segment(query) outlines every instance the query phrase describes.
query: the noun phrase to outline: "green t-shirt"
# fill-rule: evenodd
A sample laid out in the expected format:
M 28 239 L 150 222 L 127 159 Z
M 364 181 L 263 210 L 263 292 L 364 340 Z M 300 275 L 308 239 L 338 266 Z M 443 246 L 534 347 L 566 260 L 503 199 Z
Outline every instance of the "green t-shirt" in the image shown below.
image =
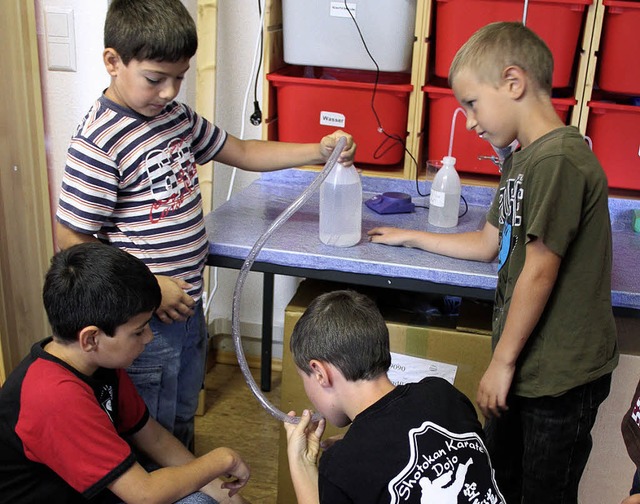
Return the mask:
M 495 346 L 503 330 L 515 286 L 525 262 L 527 242 L 538 238 L 562 259 L 556 283 L 542 315 L 519 357 L 511 392 L 526 397 L 557 396 L 576 386 L 584 384 L 612 371 L 618 362 L 616 329 L 611 306 L 611 275 L 612 253 L 607 181 L 601 166 L 575 127 L 563 127 L 548 133 L 521 151 L 516 152 L 506 160 L 499 187 L 487 217 L 487 221 L 499 229 L 500 241 L 498 281 L 493 326 L 493 342 Z

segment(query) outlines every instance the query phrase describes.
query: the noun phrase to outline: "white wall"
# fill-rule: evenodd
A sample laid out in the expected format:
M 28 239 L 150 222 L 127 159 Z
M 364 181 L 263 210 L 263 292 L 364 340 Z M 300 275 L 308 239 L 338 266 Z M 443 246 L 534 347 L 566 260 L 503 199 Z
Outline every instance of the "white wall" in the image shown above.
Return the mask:
M 56 208 L 69 139 L 78 123 L 110 81 L 102 62 L 102 30 L 109 0 L 35 0 L 37 17 L 37 30 L 40 50 L 47 154 L 52 211 Z M 215 122 L 235 136 L 246 138 L 259 138 L 262 130 L 249 122 L 249 117 L 253 111 L 253 86 L 249 94 L 249 108 L 246 114 L 244 132 L 241 123 L 244 98 L 247 86 L 252 77 L 252 66 L 259 24 L 257 0 L 218 0 L 218 25 Z M 77 59 L 77 72 L 49 71 L 45 43 L 44 11 L 52 7 L 73 8 Z M 261 275 L 251 273 L 244 288 L 241 315 L 241 329 L 243 334 L 254 339 L 246 349 L 247 354 L 260 355 L 259 342 L 262 312 L 254 307 L 260 307 L 262 302 Z M 237 272 L 219 270 L 217 289 L 209 316 L 218 331 L 230 333 L 231 303 Z M 284 309 L 298 284 L 294 280 L 280 277 L 276 279 L 276 297 L 274 313 L 274 356 L 281 357 L 282 330 Z M 232 171 L 230 167 L 216 164 L 214 178 L 214 208 L 225 202 Z M 195 78 L 196 56 L 192 62 L 178 98 L 193 106 L 195 102 Z M 249 184 L 257 175 L 238 170 L 234 185 L 236 191 Z M 183 0 L 195 20 L 197 12 L 197 0 Z M 230 349 L 229 340 L 220 342 L 224 349 Z M 261 98 L 261 81 L 257 90 Z
M 107 0 L 35 0 L 36 15 L 43 97 L 46 148 L 52 207 L 52 213 L 56 207 L 68 143 L 75 128 L 90 106 L 109 83 L 108 76 L 102 62 L 102 52 L 103 46 L 101 33 L 107 6 Z M 46 52 L 44 19 L 45 10 L 50 7 L 72 8 L 74 13 L 74 25 L 76 41 L 76 72 L 56 71 L 49 71 Z

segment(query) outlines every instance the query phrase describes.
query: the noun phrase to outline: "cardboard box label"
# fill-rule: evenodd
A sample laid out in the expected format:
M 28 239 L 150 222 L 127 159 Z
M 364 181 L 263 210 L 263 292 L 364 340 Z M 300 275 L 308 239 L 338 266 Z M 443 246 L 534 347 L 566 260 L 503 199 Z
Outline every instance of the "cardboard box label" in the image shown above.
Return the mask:
M 455 380 L 457 366 L 422 358 L 391 352 L 391 365 L 388 374 L 390 381 L 396 386 L 408 383 L 417 382 L 428 376 L 437 376 L 445 379 L 453 385 Z

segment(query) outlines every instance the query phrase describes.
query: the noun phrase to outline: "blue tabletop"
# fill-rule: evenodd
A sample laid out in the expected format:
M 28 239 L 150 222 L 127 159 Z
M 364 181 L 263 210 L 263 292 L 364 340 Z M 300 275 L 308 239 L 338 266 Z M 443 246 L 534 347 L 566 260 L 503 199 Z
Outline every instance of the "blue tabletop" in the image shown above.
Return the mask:
M 367 240 L 366 232 L 376 226 L 385 225 L 446 233 L 480 229 L 484 225 L 486 212 L 495 190 L 489 187 L 463 186 L 462 193 L 469 205 L 469 210 L 459 221 L 458 226 L 449 230 L 430 226 L 427 221 L 427 209 L 417 208 L 414 213 L 381 215 L 363 205 L 362 240 L 356 246 L 345 248 L 334 247 L 323 244 L 318 238 L 318 215 L 319 197 L 317 192 L 267 240 L 255 261 L 292 267 L 422 280 L 447 285 L 493 290 L 497 281 L 497 263 L 485 263 L 451 258 L 415 249 L 374 244 Z M 290 169 L 265 174 L 205 217 L 210 254 L 244 260 L 256 242 L 278 216 L 299 196 L 318 174 L 308 170 Z M 610 198 L 610 209 L 612 222 L 614 263 L 612 279 L 612 305 L 618 307 L 640 309 L 640 270 L 635 260 L 640 257 L 640 235 L 631 230 L 631 215 L 634 208 L 640 208 L 640 201 Z M 397 191 L 410 194 L 414 200 L 418 197 L 415 181 L 376 177 L 362 177 L 364 200 L 383 192 Z M 421 181 L 421 193 L 428 193 L 428 188 Z

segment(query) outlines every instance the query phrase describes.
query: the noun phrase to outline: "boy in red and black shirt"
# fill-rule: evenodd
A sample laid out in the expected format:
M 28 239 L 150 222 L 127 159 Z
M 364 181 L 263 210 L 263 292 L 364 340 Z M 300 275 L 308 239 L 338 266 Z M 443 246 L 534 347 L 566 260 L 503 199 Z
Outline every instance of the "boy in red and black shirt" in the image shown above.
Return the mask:
M 220 447 L 196 459 L 176 438 L 153 419 L 124 369 L 140 354 L 153 337 L 149 324 L 152 313 L 160 303 L 161 293 L 156 279 L 142 261 L 119 249 L 98 243 L 86 243 L 74 246 L 54 256 L 44 284 L 43 300 L 54 335 L 35 344 L 30 353 L 10 375 L 0 392 L 0 503 L 59 503 L 124 501 L 129 503 L 148 502 L 215 503 L 246 503 L 236 492 L 249 480 L 249 470 L 236 451 Z M 149 457 L 160 469 L 149 473 L 137 462 L 132 446 Z M 222 475 L 232 475 L 234 480 L 224 483 L 218 479 Z

